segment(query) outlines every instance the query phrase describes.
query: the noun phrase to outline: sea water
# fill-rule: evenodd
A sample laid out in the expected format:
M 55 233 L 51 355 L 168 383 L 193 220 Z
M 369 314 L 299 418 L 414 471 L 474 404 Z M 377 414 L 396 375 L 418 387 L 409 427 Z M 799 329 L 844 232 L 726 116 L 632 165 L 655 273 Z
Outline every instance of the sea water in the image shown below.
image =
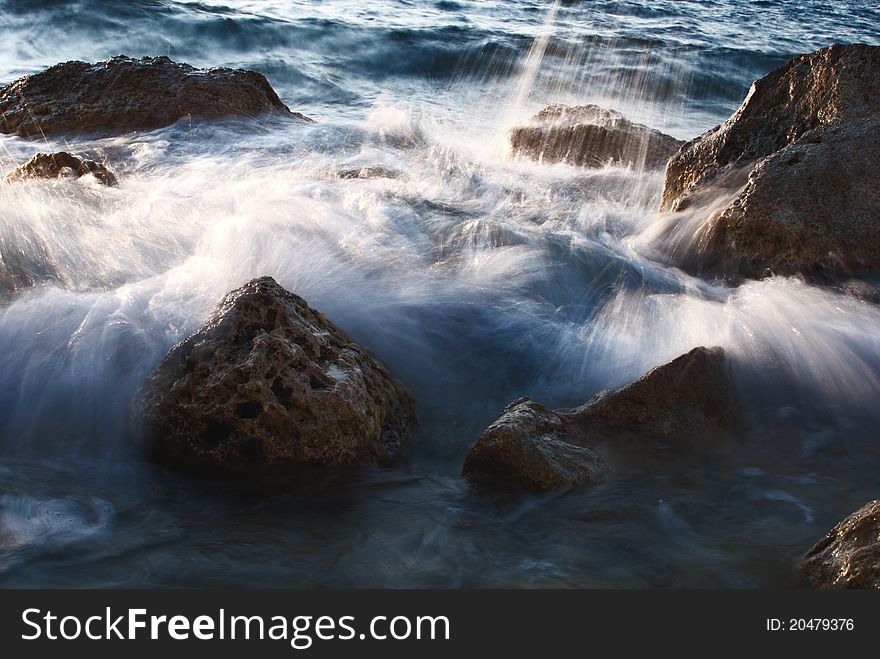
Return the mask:
M 121 185 L 107 189 L 88 177 L 0 186 L 0 244 L 48 276 L 48 282 L 4 299 L 0 308 L 0 583 L 11 586 L 744 587 L 793 585 L 799 556 L 835 521 L 879 494 L 876 429 L 880 412 L 880 306 L 782 276 L 733 287 L 687 276 L 651 248 L 663 173 L 620 167 L 590 170 L 511 159 L 504 134 L 548 103 L 598 103 L 682 139 L 691 139 L 731 115 L 755 80 L 795 55 L 838 42 L 880 43 L 878 6 L 869 2 L 561 2 L 514 1 L 234 2 L 89 2 L 2 0 L 0 4 L 0 83 L 70 58 L 97 61 L 115 55 L 165 55 L 194 65 L 247 67 L 264 73 L 288 107 L 314 118 L 313 124 L 274 120 L 181 121 L 167 128 L 100 140 L 0 138 L 0 173 L 10 170 L 38 151 L 88 151 L 109 162 Z M 318 493 L 267 496 L 175 473 L 149 463 L 130 434 L 127 410 L 135 390 L 169 347 L 199 327 L 224 293 L 261 274 L 273 276 L 386 362 L 418 399 L 419 424 L 403 462 Z M 729 446 L 666 458 L 661 451 L 582 490 L 543 496 L 492 495 L 471 489 L 459 474 L 467 449 L 507 403 L 523 394 L 551 406 L 575 406 L 699 345 L 725 347 L 742 404 L 755 423 Z M 396 177 L 340 178 L 337 171 L 382 166 Z

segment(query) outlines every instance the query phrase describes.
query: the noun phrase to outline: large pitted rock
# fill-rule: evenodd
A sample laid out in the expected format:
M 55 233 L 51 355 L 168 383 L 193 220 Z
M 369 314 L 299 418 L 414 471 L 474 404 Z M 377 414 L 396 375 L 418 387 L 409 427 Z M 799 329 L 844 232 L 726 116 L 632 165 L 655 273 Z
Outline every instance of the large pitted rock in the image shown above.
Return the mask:
M 861 45 L 835 45 L 794 59 L 754 83 L 742 106 L 724 123 L 685 145 L 668 163 L 660 211 L 685 211 L 700 215 L 702 224 L 695 241 L 696 251 L 681 260 L 686 269 L 698 273 L 754 277 L 769 271 L 780 274 L 838 275 L 880 268 L 880 239 L 876 230 L 880 211 L 880 190 L 876 184 L 880 173 L 880 47 Z M 720 211 L 710 205 L 725 194 L 733 197 Z
M 801 569 L 811 584 L 818 588 L 831 589 L 856 588 L 867 589 L 880 589 L 880 499 L 869 503 L 833 527 L 826 536 L 809 551 L 801 565 Z
M 463 469 L 464 475 L 504 487 L 542 491 L 572 487 L 592 481 L 601 473 L 600 461 L 590 448 L 607 442 L 612 445 L 623 439 L 636 439 L 640 444 L 684 447 L 695 442 L 704 442 L 729 429 L 735 419 L 725 356 L 722 349 L 700 347 L 648 372 L 637 381 L 616 391 L 601 393 L 583 406 L 570 410 L 551 410 L 527 399 L 521 399 L 509 405 L 473 446 L 466 458 Z
M 398 454 L 415 408 L 411 395 L 394 380 L 385 367 L 299 297 L 283 289 L 270 277 L 255 279 L 226 296 L 203 327 L 171 350 L 149 377 L 135 408 L 146 423 L 150 445 L 157 458 L 170 463 L 241 475 L 269 474 L 284 477 L 296 466 L 343 467 L 364 464 L 389 464 Z
M 116 177 L 103 164 L 87 159 L 82 159 L 67 152 L 47 153 L 41 152 L 32 157 L 29 161 L 19 166 L 5 177 L 7 181 L 12 181 L 39 178 L 49 179 L 66 177 L 77 178 L 87 175 L 92 175 L 100 182 L 109 186 L 115 186 L 117 182 Z
M 0 88 L 0 132 L 25 137 L 40 137 L 51 134 L 118 134 L 136 130 L 148 130 L 170 125 L 183 117 L 214 118 L 233 116 L 251 117 L 271 113 L 306 119 L 303 115 L 291 112 L 281 101 L 264 76 L 256 72 L 225 68 L 198 69 L 186 64 L 177 63 L 166 57 L 146 57 L 139 59 L 120 56 L 94 64 L 78 61 L 60 63 L 41 72 L 20 78 Z
M 550 410 L 544 406 L 524 398 L 509 404 L 496 421 L 490 425 L 469 452 L 463 466 L 464 475 L 502 489 L 522 489 L 534 491 L 546 491 L 570 488 L 594 481 L 601 476 L 602 468 L 598 457 L 589 449 L 573 445 L 563 439 L 573 432 L 571 421 L 567 416 Z
M 649 169 L 662 168 L 683 142 L 649 127 L 631 122 L 617 111 L 594 105 L 575 106 L 550 105 L 538 112 L 528 125 L 514 128 L 508 133 L 512 154 L 550 163 L 562 162 L 578 166 L 600 168 L 609 164 L 642 166 Z

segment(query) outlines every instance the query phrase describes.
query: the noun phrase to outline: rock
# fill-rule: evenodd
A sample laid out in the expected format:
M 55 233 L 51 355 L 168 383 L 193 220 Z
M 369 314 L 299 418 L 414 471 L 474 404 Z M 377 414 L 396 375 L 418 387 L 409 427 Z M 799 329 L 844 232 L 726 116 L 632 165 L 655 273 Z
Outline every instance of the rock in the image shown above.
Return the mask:
M 880 46 L 836 45 L 794 59 L 754 83 L 740 109 L 724 123 L 685 145 L 668 163 L 660 211 L 690 211 L 702 222 L 695 241 L 691 227 L 683 230 L 685 240 L 697 247 L 678 259 L 684 268 L 696 274 L 755 277 L 769 273 L 835 277 L 880 268 L 880 240 L 875 225 L 880 213 L 880 193 L 876 185 L 880 163 Z M 720 210 L 709 206 L 724 194 L 733 196 Z
M 637 381 L 615 391 L 601 393 L 583 406 L 570 410 L 550 410 L 544 406 L 524 398 L 511 403 L 477 441 L 467 456 L 463 468 L 463 474 L 503 488 L 542 491 L 574 487 L 595 480 L 602 472 L 599 459 L 591 448 L 607 443 L 613 447 L 622 440 L 635 438 L 639 444 L 653 446 L 660 444 L 681 447 L 697 442 L 703 442 L 728 430 L 735 420 L 724 349 L 698 347 L 688 353 L 650 371 Z
M 629 121 L 619 112 L 594 105 L 572 107 L 561 105 L 549 105 L 535 115 L 529 125 L 515 128 L 508 133 L 512 154 L 550 163 L 562 162 L 579 166 L 599 168 L 609 164 L 638 166 L 650 169 L 662 168 L 684 142 L 646 126 Z
M 759 278 L 768 272 L 782 275 L 803 274 L 813 278 L 846 276 L 851 273 L 880 270 L 880 240 L 877 236 L 877 222 L 880 217 L 880 187 L 876 183 L 880 174 L 880 121 L 876 120 L 858 120 L 816 129 L 799 140 L 762 160 L 753 169 L 743 190 L 699 235 L 701 249 L 691 269 L 697 272 Z
M 370 464 L 389 465 L 398 455 L 415 407 L 410 394 L 393 379 L 385 367 L 299 297 L 283 289 L 270 277 L 256 279 L 227 295 L 200 330 L 171 349 L 149 377 L 134 407 L 146 428 L 149 445 L 157 459 L 173 464 L 233 475 L 290 478 L 297 466 L 328 468 Z
M 880 589 L 880 499 L 869 503 L 833 527 L 806 555 L 800 567 L 809 582 L 817 588 L 828 589 L 858 588 L 863 589 Z
M 570 422 L 568 418 L 524 397 L 508 405 L 497 420 L 489 426 L 469 452 L 463 466 L 463 474 L 472 479 L 488 483 L 501 489 L 522 489 L 540 492 L 570 488 L 594 481 L 601 476 L 602 468 L 598 457 L 589 449 L 573 445 L 561 439 L 571 433 Z
M 571 414 L 581 432 L 593 439 L 631 435 L 671 444 L 682 444 L 700 440 L 730 426 L 734 419 L 734 415 L 725 354 L 722 348 L 698 347 L 675 359 L 650 371 L 638 380 L 616 391 L 600 393 L 585 405 L 575 409 Z
M 27 162 L 19 166 L 5 177 L 7 181 L 23 180 L 33 178 L 59 178 L 64 177 L 77 178 L 90 174 L 103 184 L 110 186 L 117 185 L 116 177 L 104 165 L 88 159 L 82 159 L 67 152 L 47 153 L 39 152 Z
M 399 177 L 400 171 L 384 166 L 378 165 L 376 166 L 368 166 L 359 168 L 343 169 L 337 171 L 336 174 L 341 179 L 362 179 L 385 178 L 393 179 Z
M 0 242 L 0 297 L 10 295 L 23 288 L 32 287 L 39 283 L 49 282 L 61 279 L 53 267 L 43 259 L 39 258 L 41 254 L 37 245 L 38 254 L 29 257 L 23 254 L 13 245 L 8 246 Z
M 251 117 L 271 113 L 307 119 L 303 115 L 291 112 L 281 101 L 264 76 L 256 72 L 227 68 L 197 69 L 186 64 L 177 63 L 166 57 L 146 57 L 139 59 L 119 56 L 96 64 L 74 61 L 58 64 L 38 73 L 20 78 L 0 88 L 0 132 L 37 138 L 52 134 L 118 134 L 138 130 L 151 130 L 172 124 L 183 117 L 214 118 L 233 116 Z

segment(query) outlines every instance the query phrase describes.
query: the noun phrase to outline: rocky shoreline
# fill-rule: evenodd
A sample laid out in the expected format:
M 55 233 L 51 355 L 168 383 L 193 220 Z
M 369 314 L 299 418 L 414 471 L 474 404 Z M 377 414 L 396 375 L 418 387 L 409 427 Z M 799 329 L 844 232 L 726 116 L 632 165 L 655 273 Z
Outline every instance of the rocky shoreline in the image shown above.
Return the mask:
M 692 274 L 736 282 L 775 274 L 804 276 L 819 282 L 851 280 L 880 271 L 880 247 L 875 226 L 880 215 L 880 140 L 880 47 L 834 46 L 796 58 L 755 83 L 741 107 L 728 121 L 685 144 L 600 106 L 549 106 L 508 135 L 513 156 L 583 167 L 617 166 L 666 170 L 659 220 L 667 223 L 658 245 L 670 260 Z M 302 299 L 269 277 L 260 277 L 227 294 L 202 327 L 167 353 L 148 378 L 133 404 L 132 415 L 154 459 L 173 466 L 259 481 L 295 479 L 299 469 L 334 470 L 393 465 L 407 445 L 417 403 L 384 365 Z M 740 418 L 728 378 L 729 358 L 721 348 L 697 347 L 614 392 L 603 392 L 577 408 L 554 410 L 524 397 L 510 403 L 476 441 L 463 462 L 462 473 L 481 495 L 492 497 L 492 489 L 519 492 L 561 491 L 600 482 L 610 469 L 602 455 L 636 443 L 645 451 L 686 452 L 734 433 Z M 312 121 L 284 105 L 264 77 L 252 71 L 194 68 L 163 57 L 135 59 L 122 56 L 101 63 L 67 62 L 0 87 L 0 132 L 34 140 L 47 135 L 115 135 L 164 127 L 186 117 L 203 119 L 279 117 L 296 121 Z M 807 555 L 801 567 L 811 585 L 823 588 L 880 588 L 879 504 L 876 500 L 837 525 Z M 26 184 L 29 179 L 75 179 L 88 176 L 109 187 L 120 183 L 107 164 L 67 152 L 39 153 L 7 175 L 6 184 Z M 0 254 L 0 293 L 37 284 L 41 273 L 30 271 L 15 255 Z M 397 171 L 381 167 L 339 170 L 339 178 L 397 177 Z

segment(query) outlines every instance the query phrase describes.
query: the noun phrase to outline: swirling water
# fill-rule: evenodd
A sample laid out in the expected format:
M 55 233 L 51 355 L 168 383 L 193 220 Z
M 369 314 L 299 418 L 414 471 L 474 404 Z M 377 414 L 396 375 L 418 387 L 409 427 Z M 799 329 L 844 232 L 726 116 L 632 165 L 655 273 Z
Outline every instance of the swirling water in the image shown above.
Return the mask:
M 692 278 L 663 263 L 650 245 L 662 175 L 617 167 L 594 171 L 510 160 L 504 149 L 504 130 L 548 102 L 600 103 L 682 138 L 691 138 L 729 116 L 753 81 L 790 57 L 835 42 L 880 43 L 878 7 L 868 2 L 425 2 L 101 2 L 0 0 L 0 82 L 63 60 L 160 53 L 200 66 L 235 65 L 262 71 L 290 107 L 317 119 L 310 125 L 273 121 L 181 122 L 165 129 L 91 142 L 0 137 L 0 171 L 9 170 L 39 149 L 93 150 L 111 164 L 122 185 L 108 190 L 87 178 L 0 186 L 0 245 L 52 276 L 50 282 L 3 301 L 0 318 L 0 582 L 6 585 L 472 587 L 780 586 L 793 584 L 797 558 L 832 522 L 878 494 L 876 431 L 880 409 L 880 307 L 794 279 L 774 278 L 733 288 Z M 321 493 L 267 497 L 166 471 L 144 461 L 127 428 L 127 406 L 136 387 L 169 347 L 197 327 L 221 296 L 253 276 L 268 274 L 298 293 L 383 359 L 416 394 L 421 422 L 404 463 Z M 490 496 L 472 490 L 458 475 L 466 449 L 506 403 L 522 394 L 555 406 L 579 404 L 603 388 L 619 386 L 696 345 L 723 345 L 731 356 L 744 405 L 757 420 L 741 441 L 688 457 L 656 455 L 615 470 L 599 485 L 551 497 Z M 377 165 L 399 172 L 396 178 L 342 179 L 335 171 Z

